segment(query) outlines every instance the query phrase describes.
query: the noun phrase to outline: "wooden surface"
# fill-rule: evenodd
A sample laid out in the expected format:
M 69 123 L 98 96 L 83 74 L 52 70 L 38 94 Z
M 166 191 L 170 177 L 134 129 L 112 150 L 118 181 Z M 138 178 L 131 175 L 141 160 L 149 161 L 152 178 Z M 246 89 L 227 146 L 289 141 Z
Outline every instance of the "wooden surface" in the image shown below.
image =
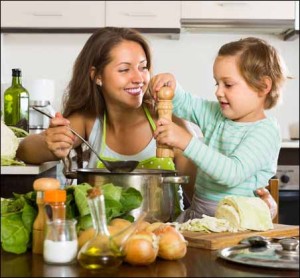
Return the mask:
M 286 237 L 299 236 L 299 226 L 288 225 L 278 224 L 274 224 L 274 229 L 267 231 L 262 232 L 256 231 L 249 231 L 234 233 L 225 232 L 219 233 L 211 233 L 197 232 L 183 231 L 182 233 L 188 242 L 188 246 L 207 249 L 214 250 L 231 246 L 236 245 L 243 239 L 252 236 L 256 235 L 260 235 L 268 237 Z
M 278 269 L 259 267 L 250 267 L 246 265 L 231 262 L 217 257 L 217 251 L 198 248 L 188 247 L 187 253 L 185 257 L 179 260 L 173 261 L 169 261 L 158 259 L 150 265 L 146 266 L 134 266 L 124 263 L 120 267 L 115 269 L 113 273 L 106 273 L 102 270 L 93 273 L 84 269 L 77 263 L 70 265 L 52 265 L 46 264 L 43 260 L 43 256 L 29 252 L 23 254 L 17 255 L 5 252 L 1 249 L 1 277 L 299 277 L 299 270 L 292 270 Z
M 273 223 L 278 223 L 279 221 L 279 188 L 279 179 L 270 179 L 269 181 L 269 185 L 266 187 L 269 191 L 271 195 L 274 199 L 277 204 L 277 210 L 278 210 L 277 214 L 273 219 Z
M 174 96 L 174 92 L 171 87 L 162 87 L 158 93 L 158 101 L 157 106 L 158 118 L 165 118 L 171 121 L 172 121 L 172 113 L 173 107 L 172 100 Z M 174 158 L 174 149 L 166 145 L 157 144 L 156 155 L 156 157 L 162 158 L 166 158 L 171 157 L 169 158 Z

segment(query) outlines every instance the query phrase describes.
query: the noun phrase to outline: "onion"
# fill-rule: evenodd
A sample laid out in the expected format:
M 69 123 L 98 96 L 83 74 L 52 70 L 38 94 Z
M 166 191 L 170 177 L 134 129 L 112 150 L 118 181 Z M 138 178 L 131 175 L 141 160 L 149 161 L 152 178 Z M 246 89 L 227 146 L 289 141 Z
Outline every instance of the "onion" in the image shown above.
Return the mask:
M 95 229 L 92 227 L 89 228 L 85 230 L 80 232 L 78 238 L 78 247 L 79 249 L 88 241 L 94 237 L 95 233 Z
M 159 238 L 159 247 L 158 256 L 161 258 L 168 260 L 176 260 L 181 258 L 184 257 L 187 251 L 187 243 L 182 234 L 173 227 L 169 225 L 161 225 L 160 227 L 153 231 Z
M 133 265 L 148 265 L 154 262 L 157 256 L 158 252 L 158 240 L 155 234 L 149 232 L 143 231 L 139 231 L 141 232 L 136 233 L 130 237 L 125 244 L 124 252 L 125 256 L 124 261 L 129 263 Z
M 134 232 L 138 233 L 138 232 L 147 230 L 147 226 L 148 228 L 151 224 L 149 222 L 145 221 L 141 221 L 138 225 L 136 231 Z
M 153 222 L 155 223 L 151 223 L 146 229 L 146 231 L 152 232 L 158 228 L 162 225 L 166 225 L 162 222 Z
M 125 219 L 119 218 L 115 218 L 110 221 L 109 226 L 114 226 L 119 227 L 120 231 L 121 231 L 121 230 L 126 228 L 132 224 L 131 222 Z

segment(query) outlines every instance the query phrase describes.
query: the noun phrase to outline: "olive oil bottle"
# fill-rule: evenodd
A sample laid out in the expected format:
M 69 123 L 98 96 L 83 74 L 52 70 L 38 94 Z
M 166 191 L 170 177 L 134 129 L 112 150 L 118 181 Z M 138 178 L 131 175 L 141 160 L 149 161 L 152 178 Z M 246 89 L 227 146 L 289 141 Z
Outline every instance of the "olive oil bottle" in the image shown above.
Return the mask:
M 122 264 L 124 255 L 122 253 L 121 249 L 116 245 L 111 236 L 108 230 L 106 220 L 105 205 L 104 196 L 101 191 L 99 187 L 94 187 L 88 191 L 88 202 L 90 210 L 92 216 L 93 224 L 95 231 L 96 231 L 94 237 L 84 244 L 80 250 L 78 254 L 77 258 L 81 266 L 89 270 L 99 270 L 108 272 L 114 272 Z
M 29 132 L 29 94 L 27 90 L 22 86 L 22 73 L 21 69 L 15 68 L 17 69 L 12 69 L 12 82 L 11 86 L 4 93 L 4 121 L 7 126 L 13 126 L 24 129 L 25 131 Z

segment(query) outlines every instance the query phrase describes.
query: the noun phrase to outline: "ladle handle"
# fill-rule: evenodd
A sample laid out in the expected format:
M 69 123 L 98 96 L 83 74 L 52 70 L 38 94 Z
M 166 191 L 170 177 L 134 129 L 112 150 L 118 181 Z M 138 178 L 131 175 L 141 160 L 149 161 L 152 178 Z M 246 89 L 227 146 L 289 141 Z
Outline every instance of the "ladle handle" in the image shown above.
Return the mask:
M 158 118 L 164 117 L 170 120 L 172 120 L 172 111 L 173 109 L 172 100 L 174 96 L 174 93 L 171 87 L 163 86 L 158 93 L 158 103 L 157 107 L 158 113 Z M 174 153 L 173 148 L 170 147 L 166 145 L 158 144 L 157 143 L 156 156 L 156 157 L 163 158 L 174 157 Z

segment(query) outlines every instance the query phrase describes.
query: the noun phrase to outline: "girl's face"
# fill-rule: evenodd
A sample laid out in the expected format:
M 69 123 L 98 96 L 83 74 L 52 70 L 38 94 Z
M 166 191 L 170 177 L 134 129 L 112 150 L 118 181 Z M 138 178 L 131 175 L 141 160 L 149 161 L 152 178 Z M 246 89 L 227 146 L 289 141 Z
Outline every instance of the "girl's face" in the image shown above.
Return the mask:
M 237 56 L 218 56 L 215 61 L 213 66 L 214 78 L 216 80 L 217 90 L 215 94 L 220 104 L 223 115 L 227 118 L 237 122 L 253 122 L 265 118 L 264 107 L 265 95 L 256 91 L 248 85 L 240 73 L 237 64 Z
M 138 43 L 131 41 L 124 41 L 112 49 L 110 53 L 111 61 L 105 68 L 101 77 L 103 93 L 107 104 L 116 104 L 121 107 L 125 107 L 138 108 L 142 103 L 143 97 L 150 80 L 150 74 L 147 65 L 147 61 L 145 53 L 142 47 Z

